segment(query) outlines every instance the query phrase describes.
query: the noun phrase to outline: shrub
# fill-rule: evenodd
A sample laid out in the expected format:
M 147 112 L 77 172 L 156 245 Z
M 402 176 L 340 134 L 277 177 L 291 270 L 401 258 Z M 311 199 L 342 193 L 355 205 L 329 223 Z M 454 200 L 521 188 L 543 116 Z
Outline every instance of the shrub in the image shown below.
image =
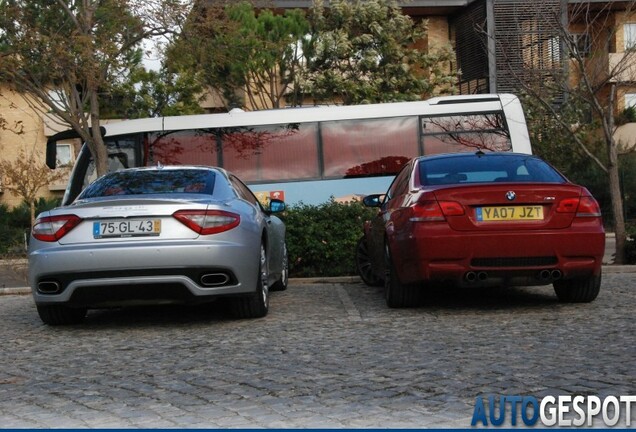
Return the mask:
M 356 274 L 354 257 L 356 243 L 362 235 L 363 223 L 375 215 L 377 210 L 366 208 L 360 203 L 343 204 L 332 201 L 316 206 L 301 203 L 288 209 L 282 217 L 287 226 L 287 243 L 289 255 L 290 275 L 294 277 L 343 276 Z
M 632 223 L 627 225 L 627 232 L 628 238 L 625 247 L 625 254 L 626 264 L 636 264 L 636 223 Z
M 0 204 L 0 254 L 5 255 L 22 255 L 25 251 L 25 234 L 28 235 L 30 228 L 30 213 L 29 206 L 24 203 L 19 206 L 9 210 L 6 204 Z M 59 205 L 60 199 L 48 199 L 40 198 L 36 206 L 36 214 L 55 207 Z
M 17 245 L 23 244 L 22 234 L 24 232 L 18 227 L 13 226 L 12 213 L 6 204 L 0 204 L 0 254 L 4 255 L 16 248 Z
M 9 223 L 13 226 L 24 229 L 30 229 L 30 212 L 29 205 L 24 202 L 11 210 L 10 221 Z M 57 198 L 46 199 L 41 197 L 36 204 L 35 212 L 35 216 L 42 212 L 56 207 L 60 204 L 61 200 Z

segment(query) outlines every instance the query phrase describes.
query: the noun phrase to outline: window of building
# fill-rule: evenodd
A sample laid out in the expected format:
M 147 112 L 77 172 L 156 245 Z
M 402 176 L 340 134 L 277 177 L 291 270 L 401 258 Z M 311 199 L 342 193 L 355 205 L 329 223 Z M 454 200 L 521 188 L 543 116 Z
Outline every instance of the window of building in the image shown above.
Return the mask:
M 624 25 L 624 46 L 625 50 L 628 50 L 636 48 L 636 23 L 628 23 Z
M 636 107 L 636 93 L 626 93 L 624 97 L 625 101 L 625 108 L 634 107 Z
M 72 152 L 72 148 L 71 144 L 62 144 L 58 143 L 56 146 L 57 148 L 56 152 L 57 160 L 57 165 L 62 167 L 71 165 L 73 161 Z

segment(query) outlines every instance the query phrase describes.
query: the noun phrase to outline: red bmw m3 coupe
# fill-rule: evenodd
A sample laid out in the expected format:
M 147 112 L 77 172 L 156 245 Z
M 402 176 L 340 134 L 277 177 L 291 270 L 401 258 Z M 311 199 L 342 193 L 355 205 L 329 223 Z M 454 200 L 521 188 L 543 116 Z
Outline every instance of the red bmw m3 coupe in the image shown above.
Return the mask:
M 405 165 L 385 194 L 365 196 L 364 205 L 379 208 L 377 217 L 365 223 L 364 235 L 358 243 L 356 262 L 361 277 L 369 285 L 384 285 L 387 304 L 391 308 L 412 306 L 427 287 L 448 282 L 460 286 L 527 286 L 552 284 L 559 300 L 566 302 L 589 302 L 597 298 L 601 283 L 601 269 L 605 238 L 599 205 L 586 188 L 572 183 L 549 164 L 534 155 L 508 153 L 478 153 L 447 154 L 415 158 Z

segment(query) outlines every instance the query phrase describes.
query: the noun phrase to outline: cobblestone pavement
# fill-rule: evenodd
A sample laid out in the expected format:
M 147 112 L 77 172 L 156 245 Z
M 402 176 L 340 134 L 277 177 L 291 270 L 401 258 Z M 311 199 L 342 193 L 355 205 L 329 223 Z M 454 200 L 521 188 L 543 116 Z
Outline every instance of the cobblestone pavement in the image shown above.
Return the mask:
M 476 397 L 490 395 L 623 395 L 636 393 L 636 327 L 634 320 L 636 273 L 606 273 L 599 299 L 588 305 L 560 305 L 550 288 L 455 291 L 433 294 L 426 306 L 405 310 L 391 310 L 385 307 L 380 289 L 354 284 L 292 284 L 287 292 L 273 293 L 270 314 L 262 320 L 232 320 L 219 305 L 203 307 L 154 307 L 90 312 L 86 323 L 73 327 L 49 327 L 41 324 L 29 295 L 0 296 L 0 427 L 61 427 L 65 428 L 108 427 L 198 428 L 253 427 L 283 428 L 300 427 L 338 428 L 391 427 L 470 427 Z

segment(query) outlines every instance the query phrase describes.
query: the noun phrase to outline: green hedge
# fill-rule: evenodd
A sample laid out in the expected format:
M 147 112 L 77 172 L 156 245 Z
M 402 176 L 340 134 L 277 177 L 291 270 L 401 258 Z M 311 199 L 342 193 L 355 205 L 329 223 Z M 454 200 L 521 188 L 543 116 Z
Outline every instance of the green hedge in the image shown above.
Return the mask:
M 354 256 L 356 243 L 362 235 L 363 222 L 377 214 L 377 209 L 366 208 L 360 203 L 342 204 L 332 201 L 317 206 L 313 205 L 300 204 L 289 208 L 281 217 L 287 225 L 287 243 L 290 263 L 290 276 L 295 277 L 339 276 L 356 275 Z
M 625 249 L 626 264 L 636 264 L 636 223 L 631 223 L 627 225 L 627 233 L 628 237 Z
M 25 234 L 28 236 L 30 229 L 30 211 L 28 205 L 23 203 L 19 206 L 11 209 L 5 204 L 0 204 L 0 255 L 25 255 Z M 40 198 L 36 206 L 36 215 L 46 210 L 50 209 L 59 205 L 60 199 L 48 199 Z

